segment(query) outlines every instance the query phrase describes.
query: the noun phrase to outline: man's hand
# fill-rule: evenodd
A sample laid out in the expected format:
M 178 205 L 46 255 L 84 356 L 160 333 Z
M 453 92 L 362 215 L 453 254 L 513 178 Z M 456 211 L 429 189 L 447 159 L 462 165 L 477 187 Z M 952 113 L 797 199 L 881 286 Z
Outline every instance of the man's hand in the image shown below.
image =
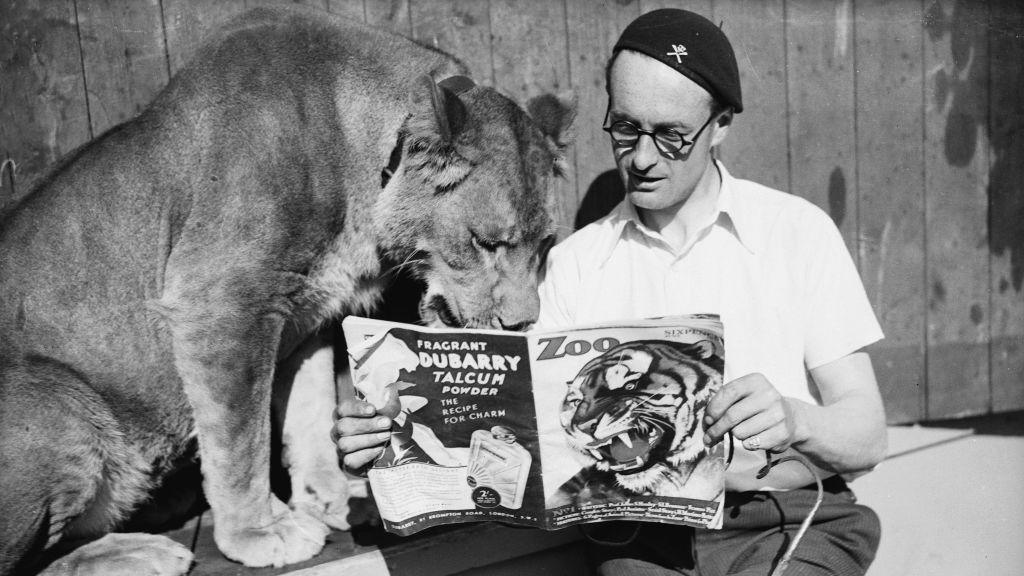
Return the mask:
M 794 403 L 781 395 L 771 383 L 760 372 L 739 377 L 723 386 L 708 403 L 705 413 L 705 444 L 712 445 L 718 442 L 730 431 L 749 450 L 768 450 L 774 452 L 783 452 L 793 444 L 802 440 L 799 436 Z
M 336 407 L 336 420 L 332 429 L 332 437 L 338 450 L 343 455 L 342 462 L 346 470 L 351 473 L 361 475 L 365 470 L 382 452 L 391 434 L 390 429 L 393 417 L 398 414 L 400 407 L 397 394 L 393 390 L 388 393 L 388 401 L 384 408 L 377 410 L 372 404 L 356 398 L 345 399 Z

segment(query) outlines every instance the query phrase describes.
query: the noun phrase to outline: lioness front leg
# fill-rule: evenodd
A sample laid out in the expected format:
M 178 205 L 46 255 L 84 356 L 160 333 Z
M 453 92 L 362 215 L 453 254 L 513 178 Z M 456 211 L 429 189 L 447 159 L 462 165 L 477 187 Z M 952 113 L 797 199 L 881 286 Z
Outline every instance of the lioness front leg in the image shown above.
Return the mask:
M 212 285 L 197 286 L 198 291 L 180 292 L 179 298 L 163 305 L 172 332 L 176 366 L 183 381 L 185 392 L 193 409 L 200 450 L 205 493 L 214 515 L 214 539 L 223 554 L 248 566 L 279 566 L 308 559 L 321 551 L 328 529 L 321 521 L 301 511 L 293 511 L 271 494 L 269 480 L 270 444 L 270 399 L 273 370 L 282 327 L 285 321 L 281 306 L 272 307 L 259 300 L 236 305 L 245 293 L 238 288 L 246 282 L 226 275 L 227 279 Z M 263 279 L 270 286 L 274 278 Z M 188 297 L 201 293 L 202 299 Z
M 321 519 L 330 527 L 345 530 L 349 529 L 348 516 L 349 480 L 338 464 L 337 452 L 330 438 L 333 411 L 336 404 L 334 354 L 330 339 L 317 335 L 310 338 L 287 359 L 279 364 L 275 378 L 273 403 L 275 415 L 282 419 L 282 463 L 287 468 L 291 483 L 291 498 L 288 505 L 294 509 L 302 509 Z

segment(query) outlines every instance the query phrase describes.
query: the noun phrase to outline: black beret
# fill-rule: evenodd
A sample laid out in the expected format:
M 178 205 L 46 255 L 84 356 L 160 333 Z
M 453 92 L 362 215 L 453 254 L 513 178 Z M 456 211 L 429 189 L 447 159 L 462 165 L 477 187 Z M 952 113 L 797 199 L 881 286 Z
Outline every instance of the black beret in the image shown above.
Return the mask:
M 717 100 L 732 107 L 737 114 L 742 111 L 740 80 L 734 51 L 728 39 L 720 28 L 699 14 L 680 9 L 659 9 L 641 15 L 626 27 L 614 47 L 613 55 L 624 49 L 636 50 L 673 68 L 705 89 Z

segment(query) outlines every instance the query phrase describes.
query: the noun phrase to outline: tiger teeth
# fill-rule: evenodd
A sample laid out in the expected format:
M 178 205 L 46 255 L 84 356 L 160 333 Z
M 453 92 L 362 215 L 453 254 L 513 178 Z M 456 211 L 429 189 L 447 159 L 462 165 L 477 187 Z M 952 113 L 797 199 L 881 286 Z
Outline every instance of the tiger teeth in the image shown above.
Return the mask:
M 620 441 L 628 447 L 631 448 L 633 447 L 633 443 L 631 438 L 630 438 L 629 434 L 624 432 L 619 435 L 618 438 Z
M 589 451 L 594 458 L 598 460 L 603 460 L 603 455 L 602 457 L 601 453 L 595 450 L 591 449 Z

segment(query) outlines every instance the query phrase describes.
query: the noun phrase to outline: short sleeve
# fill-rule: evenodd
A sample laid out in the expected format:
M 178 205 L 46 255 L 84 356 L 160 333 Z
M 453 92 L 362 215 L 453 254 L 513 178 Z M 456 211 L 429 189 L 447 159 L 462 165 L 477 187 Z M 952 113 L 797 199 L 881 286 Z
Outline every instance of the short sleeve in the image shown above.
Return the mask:
M 883 338 L 883 333 L 868 299 L 860 276 L 841 235 L 829 216 L 815 206 L 805 221 L 809 237 L 804 239 L 803 245 L 807 248 L 804 275 L 805 328 L 805 362 L 809 370 L 839 359 Z
M 543 276 L 539 285 L 540 308 L 538 321 L 535 327 L 543 329 L 574 325 L 575 315 L 575 296 L 579 283 L 578 264 L 563 244 L 552 248 L 547 259 Z

